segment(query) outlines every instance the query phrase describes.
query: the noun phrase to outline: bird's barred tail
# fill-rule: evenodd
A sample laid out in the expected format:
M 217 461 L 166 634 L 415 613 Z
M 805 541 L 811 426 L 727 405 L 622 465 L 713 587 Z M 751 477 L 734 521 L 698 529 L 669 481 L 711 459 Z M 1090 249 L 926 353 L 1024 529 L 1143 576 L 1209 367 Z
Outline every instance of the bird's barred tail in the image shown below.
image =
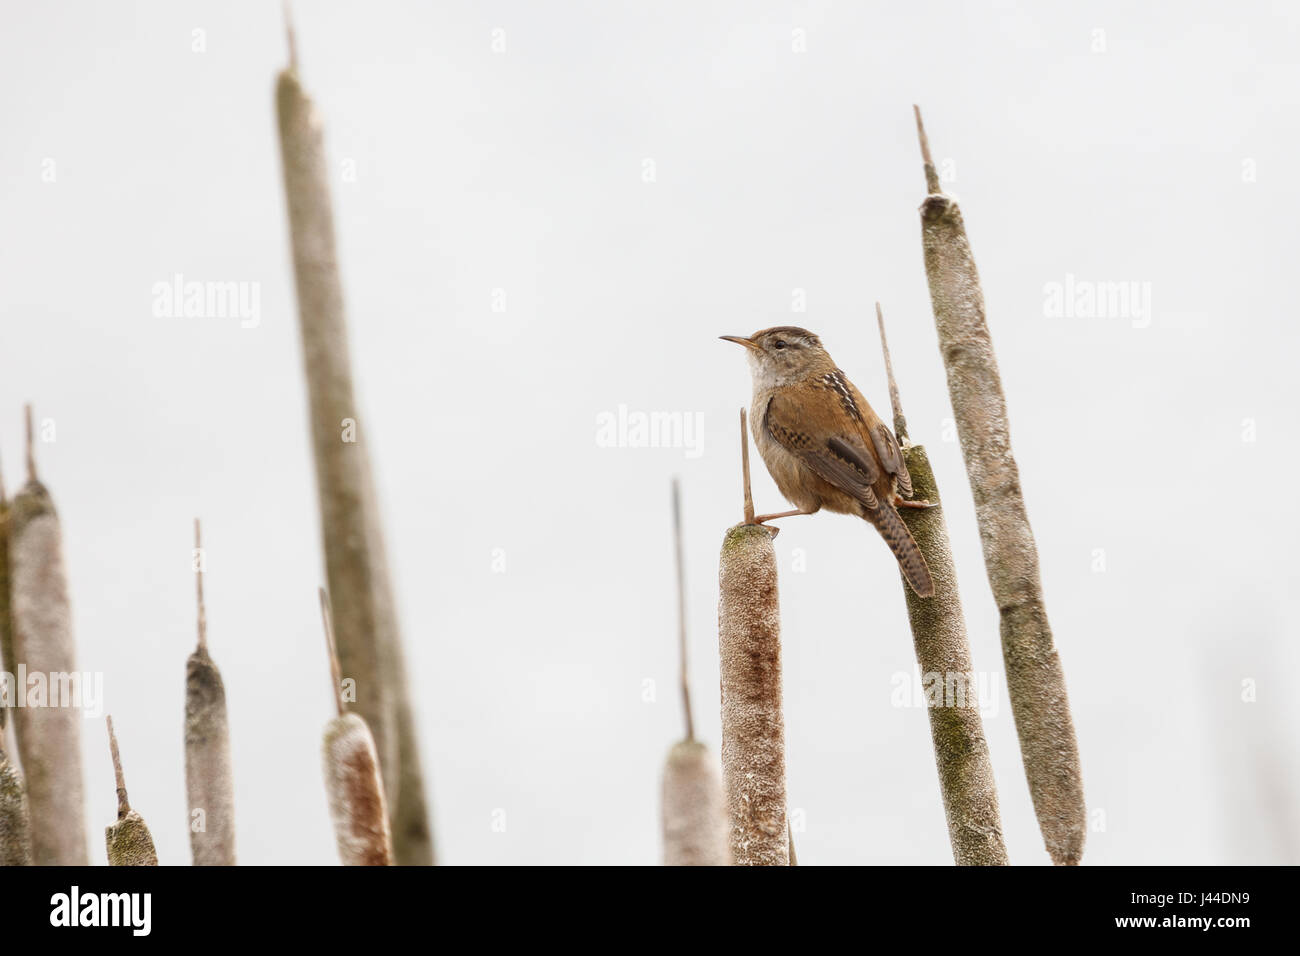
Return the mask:
M 887 502 L 882 501 L 876 509 L 863 509 L 863 516 L 875 526 L 895 556 L 909 585 L 921 597 L 931 597 L 934 592 L 934 586 L 928 566 L 919 548 L 895 508 Z

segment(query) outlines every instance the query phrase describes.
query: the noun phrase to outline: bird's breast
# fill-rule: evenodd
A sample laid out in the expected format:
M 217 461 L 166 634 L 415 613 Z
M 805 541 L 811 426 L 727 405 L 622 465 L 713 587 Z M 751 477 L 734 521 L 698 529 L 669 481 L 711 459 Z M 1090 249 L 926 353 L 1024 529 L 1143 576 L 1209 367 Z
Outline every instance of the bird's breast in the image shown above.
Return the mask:
M 767 469 L 781 493 L 787 500 L 802 510 L 815 511 L 821 507 L 822 497 L 817 490 L 818 479 L 811 472 L 804 463 L 773 438 L 766 426 L 765 417 L 770 395 L 757 398 L 751 411 L 752 427 L 755 443 Z

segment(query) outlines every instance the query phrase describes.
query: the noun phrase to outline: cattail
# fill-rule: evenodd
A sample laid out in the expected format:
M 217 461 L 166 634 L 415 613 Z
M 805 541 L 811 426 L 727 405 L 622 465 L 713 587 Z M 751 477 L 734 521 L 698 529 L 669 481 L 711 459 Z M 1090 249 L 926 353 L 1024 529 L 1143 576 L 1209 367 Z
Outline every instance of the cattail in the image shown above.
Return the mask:
M 118 810 L 117 821 L 106 828 L 107 857 L 110 866 L 158 866 L 158 860 L 150 831 L 141 815 L 130 807 L 122 767 L 117 741 L 113 728 L 112 720 L 110 715 L 106 719 L 116 783 Z
M 13 668 L 41 678 L 22 706 L 13 709 L 18 754 L 26 779 L 30 817 L 33 860 L 37 865 L 88 865 L 80 742 L 82 715 L 70 698 L 78 677 L 59 521 L 51 496 L 37 478 L 34 457 L 31 406 L 26 409 L 27 483 L 14 497 L 9 511 L 9 564 L 13 634 Z
M 367 436 L 354 395 L 346 322 L 321 121 L 299 81 L 295 43 L 289 27 L 290 65 L 278 77 L 276 93 L 279 132 L 307 385 L 327 581 L 334 607 L 340 665 L 356 687 L 356 710 L 373 732 L 385 781 L 398 862 L 407 866 L 433 863 L 433 847 L 416 736 L 369 457 Z
M 220 672 L 208 652 L 206 634 L 206 615 L 203 590 L 204 568 L 199 560 L 195 567 L 198 628 L 197 647 L 186 662 L 185 742 L 187 795 L 190 811 L 190 836 L 193 866 L 232 866 L 236 863 L 232 765 L 225 691 Z M 196 518 L 194 528 L 196 559 L 202 555 L 199 523 Z
M 900 516 L 923 554 L 935 584 L 934 596 L 922 600 L 903 579 L 903 586 L 920 674 L 939 676 L 946 690 L 960 680 L 961 700 L 930 700 L 929 719 L 953 855 L 957 865 L 1005 865 L 1009 862 L 1003 839 L 996 785 L 972 679 L 974 672 L 946 523 L 941 507 L 926 509 L 900 508 Z M 877 302 L 877 316 L 896 432 L 916 498 L 938 506 L 940 502 L 937 484 L 924 446 L 911 444 L 890 357 L 881 310 Z
M 382 777 L 373 737 L 365 721 L 359 714 L 345 712 L 341 687 L 342 679 L 334 642 L 330 605 L 325 590 L 320 590 L 321 608 L 338 715 L 327 724 L 323 736 L 323 764 L 328 800 L 341 862 L 349 866 L 384 866 L 393 864 L 393 853 Z
M 729 814 L 732 855 L 736 865 L 789 865 L 782 694 L 779 608 L 776 561 L 772 541 L 776 530 L 752 523 L 754 514 L 750 490 L 746 417 L 741 411 L 742 464 L 746 521 L 726 531 L 720 557 L 719 639 L 723 743 L 721 753 Z
M 28 806 L 22 777 L 17 768 L 10 763 L 4 748 L 4 738 L 0 733 L 0 866 L 31 865 L 32 853 Z
M 924 257 L 941 353 L 944 362 L 957 430 L 973 494 L 988 578 L 1001 616 L 1001 633 L 1010 699 L 1031 794 L 1048 853 L 1056 865 L 1078 864 L 1084 848 L 1086 816 L 1078 751 L 1061 665 L 1047 619 L 1041 586 L 1038 557 L 1023 498 L 1017 464 L 1012 453 L 1006 403 L 990 335 L 979 278 L 958 204 L 942 193 L 918 107 L 915 112 L 929 194 L 921 206 Z
M 2 471 L 0 471 L 0 750 L 4 745 L 4 739 L 8 718 L 8 709 L 16 703 L 12 696 L 18 693 L 17 685 L 11 685 L 5 675 L 16 672 L 16 664 L 14 651 L 10 592 L 11 586 L 9 558 L 10 546 L 10 505 L 5 490 Z
M 680 680 L 686 737 L 671 748 L 665 767 L 662 792 L 664 864 L 668 866 L 694 866 L 731 865 L 726 804 L 717 762 L 707 747 L 695 739 L 688 680 L 684 561 L 683 557 L 679 486 L 675 480 L 672 486 L 673 521 L 677 577 Z

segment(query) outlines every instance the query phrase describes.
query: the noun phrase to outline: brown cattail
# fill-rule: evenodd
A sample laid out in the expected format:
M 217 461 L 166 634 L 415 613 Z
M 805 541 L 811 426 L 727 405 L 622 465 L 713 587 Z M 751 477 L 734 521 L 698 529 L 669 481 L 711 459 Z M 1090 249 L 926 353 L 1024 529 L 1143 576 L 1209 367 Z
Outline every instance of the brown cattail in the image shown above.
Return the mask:
M 0 733 L 0 866 L 31 865 L 32 854 L 28 807 L 23 779 L 17 768 L 9 761 L 4 748 L 4 738 Z
M 335 610 L 340 666 L 356 687 L 355 708 L 373 732 L 387 786 L 397 860 L 404 865 L 431 865 L 433 850 L 414 722 L 373 481 L 367 437 L 354 394 L 346 323 L 321 122 L 298 77 L 296 50 L 290 29 L 291 63 L 278 77 L 276 95 L 281 149 L 310 413 L 327 582 Z
M 158 860 L 150 831 L 141 815 L 130 807 L 116 738 L 111 717 L 106 718 L 115 777 L 118 808 L 117 821 L 106 828 L 107 857 L 110 866 L 158 866 Z
M 664 860 L 665 866 L 726 866 L 731 864 L 727 808 L 716 756 L 702 742 L 687 738 L 671 747 L 665 766 L 662 789 Z
M 186 776 L 192 861 L 195 866 L 231 866 L 236 864 L 232 765 L 226 701 L 221 673 L 208 653 L 203 585 L 204 567 L 199 559 L 195 566 L 198 631 L 197 647 L 187 660 L 186 675 L 185 732 Z M 199 522 L 196 518 L 194 528 L 196 560 L 202 557 Z
M 727 810 L 717 760 L 705 745 L 695 739 L 687 667 L 687 640 L 685 602 L 685 580 L 681 525 L 679 484 L 675 479 L 672 486 L 673 519 L 678 595 L 678 626 L 681 692 L 686 737 L 671 748 L 665 767 L 662 791 L 664 863 L 669 866 L 692 866 L 731 865 Z
M 781 669 L 780 626 L 776 560 L 772 541 L 776 529 L 744 522 L 727 530 L 721 550 L 719 578 L 719 636 L 722 724 L 723 738 L 721 754 L 729 813 L 732 855 L 736 865 L 789 865 Z M 741 413 L 742 461 L 747 522 L 754 518 L 748 479 L 748 440 L 743 409 Z
M 320 600 L 338 715 L 327 724 L 323 736 L 323 763 L 328 800 L 341 863 L 351 866 L 384 866 L 393 864 L 393 853 L 382 777 L 373 737 L 365 721 L 359 714 L 346 712 L 341 687 L 341 675 L 333 638 L 332 617 L 327 593 L 321 588 Z
M 31 408 L 26 409 L 28 481 L 12 500 L 9 517 L 11 609 L 13 625 L 13 668 L 38 681 L 21 706 L 13 710 L 18 753 L 26 780 L 30 815 L 33 861 L 38 865 L 88 865 L 80 742 L 80 675 L 76 672 L 75 651 L 60 526 L 52 498 L 35 473 Z M 20 680 L 18 691 L 28 691 Z
M 9 562 L 10 506 L 5 490 L 2 471 L 0 469 L 0 750 L 4 745 L 4 736 L 7 725 L 9 707 L 17 702 L 12 698 L 18 691 L 16 684 L 11 686 L 6 675 L 17 671 L 14 652 L 10 591 L 11 587 Z
M 915 113 L 929 193 L 921 206 L 924 257 L 937 331 L 959 438 L 974 499 L 987 573 L 1001 617 L 1001 633 L 1008 688 L 1028 783 L 1046 848 L 1054 864 L 1077 865 L 1082 855 L 1086 831 L 1086 814 L 1078 749 L 1068 703 L 1063 672 L 1045 610 L 1036 546 L 1027 516 L 1017 464 L 1012 453 L 1006 402 L 986 317 L 980 281 L 958 203 L 941 192 L 918 107 Z
M 937 484 L 924 447 L 910 443 L 889 352 L 881 309 L 877 302 L 877 317 L 893 412 L 894 425 L 916 498 L 937 506 L 929 509 L 900 508 L 901 517 L 923 554 L 936 587 L 932 598 L 919 598 L 904 577 L 903 586 L 920 674 L 938 676 L 945 690 L 960 683 L 960 699 L 930 700 L 928 711 L 934 749 L 954 859 L 958 865 L 1004 865 L 1008 863 L 991 760 L 973 685 L 974 672 L 946 523 L 941 508 Z

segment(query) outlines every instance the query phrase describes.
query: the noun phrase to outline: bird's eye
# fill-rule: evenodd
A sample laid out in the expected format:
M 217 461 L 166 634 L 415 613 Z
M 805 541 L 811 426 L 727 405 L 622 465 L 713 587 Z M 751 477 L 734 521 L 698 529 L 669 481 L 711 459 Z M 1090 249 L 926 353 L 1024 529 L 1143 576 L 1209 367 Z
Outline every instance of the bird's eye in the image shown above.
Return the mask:
M 786 348 L 786 341 L 778 339 L 774 343 L 774 348 L 780 350 Z

